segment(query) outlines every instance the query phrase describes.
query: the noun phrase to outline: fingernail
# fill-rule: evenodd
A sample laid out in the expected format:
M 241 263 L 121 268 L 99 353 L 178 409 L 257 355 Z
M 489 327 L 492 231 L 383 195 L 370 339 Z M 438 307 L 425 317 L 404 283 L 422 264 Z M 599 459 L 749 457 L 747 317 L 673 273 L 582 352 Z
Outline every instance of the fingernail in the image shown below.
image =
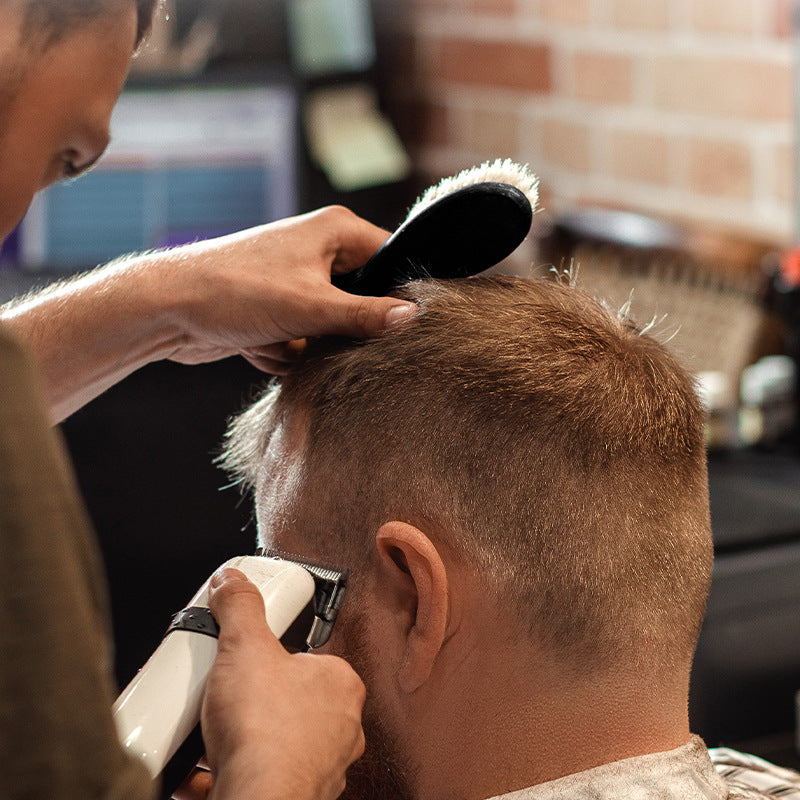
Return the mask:
M 405 322 L 416 314 L 418 310 L 417 306 L 412 303 L 404 303 L 396 305 L 389 309 L 385 318 L 385 327 L 388 329 L 395 327 Z

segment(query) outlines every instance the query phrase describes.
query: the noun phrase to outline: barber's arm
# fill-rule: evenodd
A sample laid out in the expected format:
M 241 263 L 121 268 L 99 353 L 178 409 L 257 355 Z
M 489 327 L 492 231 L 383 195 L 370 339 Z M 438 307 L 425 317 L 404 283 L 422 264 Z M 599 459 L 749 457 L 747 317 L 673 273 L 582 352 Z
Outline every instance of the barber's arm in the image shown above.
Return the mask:
M 141 366 L 163 358 L 190 364 L 211 361 L 239 353 L 265 372 L 281 373 L 303 337 L 330 334 L 371 337 L 412 310 L 396 299 L 355 297 L 337 289 L 330 284 L 330 275 L 349 271 L 363 264 L 385 239 L 386 233 L 343 208 L 333 207 L 221 238 L 123 260 L 3 308 L 1 317 L 34 352 L 45 380 L 45 389 L 53 420 L 62 419 Z
M 202 714 L 202 731 L 215 783 L 208 800 L 335 800 L 344 789 L 346 768 L 364 752 L 364 737 L 361 725 L 361 711 L 365 696 L 364 685 L 345 661 L 331 656 L 287 653 L 266 626 L 263 599 L 255 586 L 236 570 L 226 570 L 212 577 L 210 606 L 220 625 L 218 657 L 210 674 Z

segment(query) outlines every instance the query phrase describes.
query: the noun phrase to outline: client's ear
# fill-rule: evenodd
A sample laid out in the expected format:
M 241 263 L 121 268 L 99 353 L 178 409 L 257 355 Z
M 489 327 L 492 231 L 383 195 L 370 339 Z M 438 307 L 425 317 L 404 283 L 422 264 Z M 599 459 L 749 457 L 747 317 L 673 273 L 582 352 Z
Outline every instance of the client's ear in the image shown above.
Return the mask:
M 411 694 L 429 678 L 435 660 L 444 643 L 449 610 L 449 596 L 447 572 L 439 553 L 428 537 L 416 527 L 402 522 L 394 521 L 383 525 L 376 534 L 376 546 L 379 560 L 378 578 L 382 601 L 390 604 L 397 624 L 396 633 L 403 639 L 405 654 L 398 676 L 400 689 Z

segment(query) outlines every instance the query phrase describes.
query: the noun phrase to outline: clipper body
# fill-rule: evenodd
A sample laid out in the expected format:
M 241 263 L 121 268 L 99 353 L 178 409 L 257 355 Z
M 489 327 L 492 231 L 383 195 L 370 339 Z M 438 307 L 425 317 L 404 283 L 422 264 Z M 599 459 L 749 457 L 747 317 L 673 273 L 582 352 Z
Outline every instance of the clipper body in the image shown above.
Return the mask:
M 144 762 L 153 777 L 158 776 L 199 721 L 208 674 L 216 655 L 218 629 L 208 610 L 208 580 L 190 601 L 189 606 L 177 616 L 164 639 L 148 661 L 115 702 L 113 712 L 120 741 L 129 752 Z M 241 556 L 229 560 L 222 566 L 240 569 L 260 590 L 265 602 L 266 620 L 274 634 L 280 639 L 304 610 L 314 601 L 315 580 L 305 568 L 290 561 L 260 556 Z

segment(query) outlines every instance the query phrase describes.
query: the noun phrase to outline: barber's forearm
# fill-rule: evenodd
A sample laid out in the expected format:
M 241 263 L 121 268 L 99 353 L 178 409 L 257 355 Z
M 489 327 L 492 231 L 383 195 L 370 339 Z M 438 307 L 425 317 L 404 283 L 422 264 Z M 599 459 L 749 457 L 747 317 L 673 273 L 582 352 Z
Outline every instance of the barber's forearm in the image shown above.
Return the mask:
M 174 301 L 165 287 L 154 285 L 145 275 L 148 260 L 146 256 L 124 261 L 50 287 L 26 299 L 15 301 L 2 308 L 1 318 L 31 350 L 38 363 L 53 421 L 60 421 L 114 384 L 145 364 L 166 357 L 174 350 L 181 338 L 179 328 L 171 323 L 168 303 Z
M 284 372 L 306 337 L 328 335 L 369 337 L 379 335 L 390 325 L 401 323 L 416 313 L 415 305 L 392 298 L 354 297 L 331 286 L 330 275 L 361 266 L 385 239 L 386 233 L 342 208 L 330 208 L 168 251 L 127 259 L 50 289 L 33 298 L 3 308 L 2 317 L 29 344 L 39 362 L 53 419 L 60 420 L 142 365 L 165 358 L 188 364 L 204 363 L 240 353 L 259 369 L 274 374 Z

